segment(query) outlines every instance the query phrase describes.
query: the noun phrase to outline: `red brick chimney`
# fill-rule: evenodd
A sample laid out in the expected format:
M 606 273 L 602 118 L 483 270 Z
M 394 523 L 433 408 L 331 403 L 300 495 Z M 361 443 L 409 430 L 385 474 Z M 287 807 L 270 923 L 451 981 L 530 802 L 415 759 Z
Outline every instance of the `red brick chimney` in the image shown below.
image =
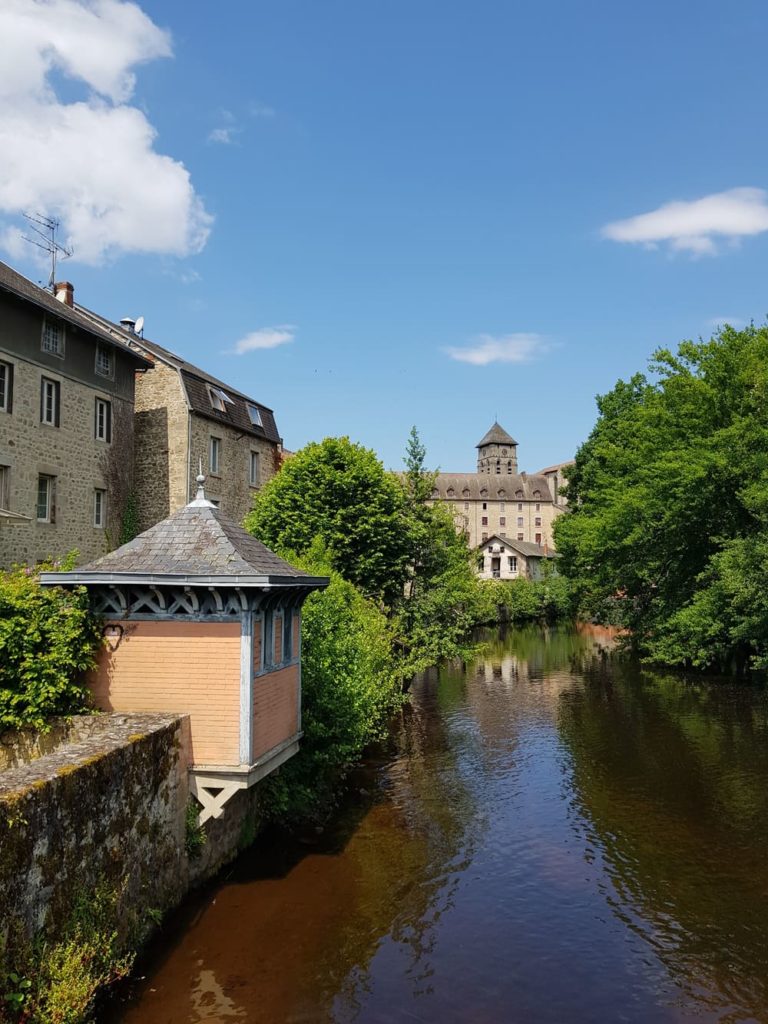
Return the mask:
M 56 299 L 70 307 L 74 307 L 74 286 L 70 283 L 66 281 L 55 283 L 54 290 Z

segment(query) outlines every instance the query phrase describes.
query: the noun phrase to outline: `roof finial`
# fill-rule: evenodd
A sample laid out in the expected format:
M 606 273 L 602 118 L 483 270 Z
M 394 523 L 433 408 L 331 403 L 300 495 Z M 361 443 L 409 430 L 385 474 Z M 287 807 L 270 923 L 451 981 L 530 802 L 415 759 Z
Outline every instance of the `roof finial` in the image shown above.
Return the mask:
M 205 496 L 204 485 L 206 478 L 203 472 L 202 465 L 202 457 L 199 460 L 199 471 L 196 480 L 198 485 L 195 500 L 190 502 L 190 506 L 215 507 Z

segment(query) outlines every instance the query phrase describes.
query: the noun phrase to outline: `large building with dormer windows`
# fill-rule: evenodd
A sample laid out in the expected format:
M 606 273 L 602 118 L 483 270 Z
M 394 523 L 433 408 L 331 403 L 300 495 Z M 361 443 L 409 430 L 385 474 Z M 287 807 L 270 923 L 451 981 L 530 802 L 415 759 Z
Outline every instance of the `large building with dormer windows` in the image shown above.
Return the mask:
M 476 548 L 493 536 L 553 549 L 553 521 L 565 509 L 565 499 L 558 493 L 563 481 L 563 463 L 534 474 L 518 472 L 517 443 L 497 422 L 490 429 L 477 445 L 477 473 L 438 473 L 432 498 L 449 503 L 457 528 L 466 532 L 471 547 Z
M 0 262 L 0 568 L 57 559 L 76 549 L 82 562 L 98 558 L 118 542 L 128 494 L 133 491 L 134 399 L 136 378 L 152 368 L 150 360 L 82 314 L 74 305 L 72 284 L 64 282 L 55 285 L 53 291 L 40 287 Z

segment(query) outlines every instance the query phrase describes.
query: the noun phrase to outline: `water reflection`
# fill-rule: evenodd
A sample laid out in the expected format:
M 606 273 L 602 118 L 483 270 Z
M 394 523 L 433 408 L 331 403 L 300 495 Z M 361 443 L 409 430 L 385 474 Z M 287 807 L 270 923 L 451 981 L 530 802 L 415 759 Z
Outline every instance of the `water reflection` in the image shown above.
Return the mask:
M 603 632 L 528 631 L 489 635 L 474 666 L 448 665 L 419 679 L 391 744 L 355 780 L 363 794 L 350 801 L 328 833 L 299 844 L 274 835 L 241 858 L 230 877 L 211 894 L 188 906 L 155 949 L 150 976 L 116 1020 L 146 1024 L 231 1024 L 236 1021 L 379 1024 L 402 1021 L 534 1024 L 768 1020 L 768 870 L 764 862 L 768 835 L 768 706 L 762 691 L 731 686 L 694 685 L 633 670 L 610 655 L 611 637 Z

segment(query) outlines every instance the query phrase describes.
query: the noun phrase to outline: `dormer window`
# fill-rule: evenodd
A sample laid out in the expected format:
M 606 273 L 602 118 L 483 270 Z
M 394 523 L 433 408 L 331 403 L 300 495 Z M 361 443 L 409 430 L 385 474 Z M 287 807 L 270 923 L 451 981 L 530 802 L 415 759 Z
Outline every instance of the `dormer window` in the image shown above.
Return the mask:
M 226 408 L 227 404 L 235 404 L 233 400 L 221 389 L 210 385 L 209 390 L 209 395 L 212 407 L 216 410 L 222 412 L 226 412 Z
M 447 490 L 447 497 L 452 498 L 456 495 L 454 489 L 449 487 Z
M 247 407 L 249 418 L 252 425 L 262 427 L 262 421 L 260 411 L 257 407 L 249 403 Z
M 64 357 L 64 328 L 62 324 L 56 320 L 45 318 L 43 322 L 41 346 L 43 352 L 61 357 Z
M 114 374 L 114 352 L 109 348 L 102 345 L 97 345 L 95 363 L 95 371 L 98 375 L 109 378 L 112 378 Z

